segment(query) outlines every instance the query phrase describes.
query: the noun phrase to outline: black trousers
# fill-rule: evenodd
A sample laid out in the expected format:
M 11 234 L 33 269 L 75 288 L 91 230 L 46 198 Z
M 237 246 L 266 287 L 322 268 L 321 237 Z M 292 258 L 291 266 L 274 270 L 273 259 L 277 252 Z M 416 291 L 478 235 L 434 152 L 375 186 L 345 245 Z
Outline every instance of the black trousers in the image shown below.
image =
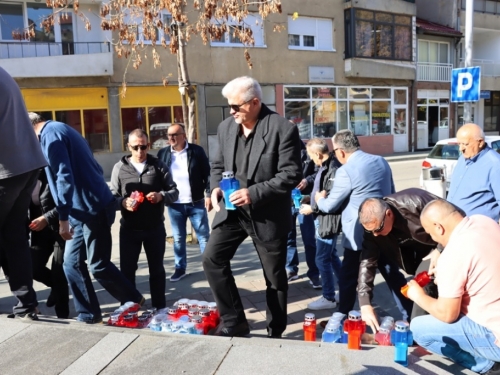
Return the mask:
M 33 279 L 51 288 L 51 297 L 54 298 L 56 315 L 60 318 L 69 318 L 69 291 L 68 284 L 63 267 L 64 251 L 65 241 L 48 227 L 40 231 L 31 231 L 31 249 L 33 268 Z M 47 268 L 46 264 L 53 253 L 51 269 Z
M 34 170 L 20 175 L 0 180 L 0 250 L 2 253 L 0 259 L 4 259 L 8 266 L 8 280 L 10 288 L 13 294 L 17 298 L 18 303 L 13 309 L 14 314 L 23 314 L 34 311 L 38 304 L 35 292 L 33 288 L 33 283 L 32 264 L 27 232 L 27 214 L 31 198 L 31 194 L 38 176 L 38 170 Z
M 161 309 L 166 307 L 165 290 L 165 280 L 166 276 L 163 262 L 164 258 L 166 242 L 166 233 L 163 221 L 160 225 L 153 229 L 145 230 L 131 230 L 121 226 L 120 229 L 120 268 L 125 277 L 136 287 L 135 276 L 138 266 L 138 262 L 141 250 L 143 246 L 147 259 L 149 270 L 149 281 L 152 306 Z M 129 301 L 121 301 L 122 304 Z
M 356 301 L 357 293 L 356 289 L 359 271 L 360 259 L 361 252 L 345 248 L 344 251 L 344 257 L 342 262 L 341 273 L 339 284 L 339 311 L 344 314 L 348 314 L 354 307 Z M 403 315 L 409 316 L 413 308 L 413 302 L 402 295 L 400 290 L 407 282 L 403 274 L 400 272 L 397 264 L 389 260 L 381 253 L 378 260 L 378 267 L 379 271 L 384 278 L 390 290 L 399 309 Z
M 278 335 L 283 333 L 287 324 L 287 295 L 288 285 L 286 269 L 287 241 L 287 234 L 277 240 L 269 242 L 264 242 L 258 239 L 255 233 L 251 222 L 236 212 L 230 212 L 227 220 L 221 225 L 213 230 L 203 254 L 203 267 L 222 319 L 227 328 L 246 321 L 243 305 L 231 270 L 230 262 L 237 250 L 239 245 L 249 236 L 251 237 L 260 260 L 263 270 L 266 283 L 266 301 L 267 327 L 269 335 Z

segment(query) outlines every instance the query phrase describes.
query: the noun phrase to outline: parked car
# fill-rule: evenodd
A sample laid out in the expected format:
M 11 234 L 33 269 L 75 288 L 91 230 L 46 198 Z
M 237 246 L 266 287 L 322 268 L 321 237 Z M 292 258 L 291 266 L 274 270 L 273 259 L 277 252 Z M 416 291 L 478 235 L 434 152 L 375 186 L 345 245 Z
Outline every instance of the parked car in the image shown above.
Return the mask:
M 460 155 L 460 152 L 458 142 L 456 138 L 451 138 L 438 141 L 427 156 L 422 163 L 422 168 L 428 168 L 436 166 L 443 167 L 446 180 L 446 189 L 448 191 L 454 168 Z M 486 136 L 485 141 L 491 148 L 500 153 L 500 136 Z M 423 187 L 423 175 L 421 171 L 420 176 L 420 186 Z

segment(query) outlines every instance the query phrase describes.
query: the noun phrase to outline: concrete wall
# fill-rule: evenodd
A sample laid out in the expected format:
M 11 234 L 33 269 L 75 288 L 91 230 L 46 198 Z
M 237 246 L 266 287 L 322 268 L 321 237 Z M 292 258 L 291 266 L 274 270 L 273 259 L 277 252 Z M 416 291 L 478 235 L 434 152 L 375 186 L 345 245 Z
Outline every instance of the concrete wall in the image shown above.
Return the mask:
M 416 0 L 417 13 L 417 17 L 429 21 L 457 29 L 459 25 L 457 23 L 457 9 L 460 0 Z
M 500 31 L 487 30 L 474 28 L 473 43 L 473 58 L 475 59 L 490 60 L 500 62 Z

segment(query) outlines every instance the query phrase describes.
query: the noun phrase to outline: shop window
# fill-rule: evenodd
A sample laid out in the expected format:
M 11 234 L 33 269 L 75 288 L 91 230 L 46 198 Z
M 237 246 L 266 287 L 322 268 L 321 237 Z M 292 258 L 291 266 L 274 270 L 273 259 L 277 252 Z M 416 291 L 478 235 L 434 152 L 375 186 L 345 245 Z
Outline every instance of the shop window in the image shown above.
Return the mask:
M 313 102 L 313 137 L 322 137 L 326 138 L 331 137 L 336 133 L 336 124 L 337 120 L 336 111 L 337 110 L 335 101 L 322 101 Z
M 160 149 L 169 145 L 168 139 L 167 132 L 168 127 L 172 124 L 172 112 L 171 107 L 148 107 L 149 131 L 149 139 L 152 149 Z
M 109 152 L 110 148 L 109 141 L 109 129 L 107 111 L 106 109 L 91 109 L 87 110 L 73 110 L 55 111 L 55 120 L 66 124 L 70 126 L 74 129 L 86 139 L 90 147 L 93 152 Z M 51 112 L 39 112 L 46 118 L 51 118 Z M 82 115 L 83 117 L 83 126 L 82 123 Z
M 107 111 L 106 109 L 96 109 L 92 110 L 83 110 L 83 114 L 85 129 L 85 136 L 93 152 L 98 152 L 109 151 L 109 129 Z
M 373 135 L 387 134 L 391 134 L 391 122 L 390 101 L 372 101 L 372 107 L 371 130 Z
M 80 110 L 69 110 L 67 111 L 56 111 L 55 114 L 55 120 L 66 124 L 70 126 L 74 129 L 80 134 L 83 135 L 82 127 Z
M 394 114 L 395 112 L 394 127 L 394 134 L 407 134 L 407 112 L 406 108 L 396 108 Z
M 138 128 L 142 129 L 146 131 L 146 109 L 142 107 L 137 108 L 121 108 L 121 116 L 123 139 L 123 144 L 124 150 L 127 150 L 128 136 L 130 132 Z
M 399 60 L 412 61 L 412 16 L 395 15 L 388 13 L 351 8 L 345 11 L 345 32 L 346 58 L 358 57 L 380 59 L 394 59 Z
M 288 18 L 288 45 L 289 49 L 302 49 L 307 50 L 330 51 L 334 51 L 333 34 L 333 22 L 331 19 L 327 19 L 304 17 L 300 17 L 294 20 L 290 15 Z

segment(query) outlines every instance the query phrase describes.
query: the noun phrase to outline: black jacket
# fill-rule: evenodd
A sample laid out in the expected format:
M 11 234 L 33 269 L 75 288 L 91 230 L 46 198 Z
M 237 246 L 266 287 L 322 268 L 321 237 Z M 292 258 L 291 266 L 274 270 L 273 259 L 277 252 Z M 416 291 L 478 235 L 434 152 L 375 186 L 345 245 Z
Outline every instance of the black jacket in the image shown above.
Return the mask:
M 195 144 L 188 143 L 187 153 L 188 161 L 188 169 L 191 192 L 193 202 L 199 201 L 205 197 L 210 197 L 210 166 L 209 161 L 203 148 Z M 158 151 L 157 157 L 167 165 L 170 170 L 171 163 L 171 146 L 164 147 Z
M 438 244 L 424 230 L 420 221 L 420 215 L 426 204 L 438 197 L 422 189 L 410 188 L 383 198 L 387 203 L 395 216 L 395 222 L 390 233 L 385 236 L 375 236 L 371 233 L 364 233 L 357 287 L 359 302 L 360 306 L 368 305 L 373 296 L 374 280 L 378 263 L 379 254 L 383 253 L 387 259 L 397 263 L 407 273 L 413 275 L 424 257 L 428 255 L 433 249 L 438 248 Z M 402 252 L 401 246 L 405 246 Z
M 135 230 L 155 229 L 158 225 L 163 225 L 164 219 L 164 206 L 176 201 L 178 198 L 178 191 L 167 166 L 161 161 L 148 153 L 145 167 L 143 171 L 140 175 L 135 168 L 129 161 L 130 155 L 123 157 L 120 162 L 116 163 L 113 169 L 111 179 L 111 190 L 116 199 L 117 210 L 121 210 L 122 215 L 121 226 Z M 143 193 L 144 197 L 151 192 L 158 192 L 163 195 L 163 199 L 161 203 L 152 204 L 146 198 L 139 206 L 137 211 L 131 212 L 122 207 L 122 200 L 130 196 L 132 192 L 136 190 Z
M 251 201 L 249 208 L 250 216 L 256 236 L 262 241 L 273 241 L 284 237 L 291 229 L 291 215 L 290 202 L 292 189 L 296 187 L 303 178 L 300 156 L 300 145 L 301 141 L 297 127 L 281 116 L 262 104 L 257 125 L 254 130 L 253 140 L 248 161 L 247 180 L 247 186 Z M 231 116 L 218 126 L 218 136 L 219 148 L 213 159 L 211 178 L 211 189 L 218 187 L 224 171 L 235 171 L 235 147 L 240 127 Z M 226 222 L 228 215 L 224 203 L 220 202 L 221 210 L 216 213 L 211 228 L 215 228 Z
M 344 207 L 345 209 L 345 204 L 343 204 L 339 211 L 331 214 L 318 210 L 316 203 L 312 207 L 319 223 L 318 233 L 321 238 L 328 238 L 341 232 L 341 214 Z M 320 191 L 325 190 L 327 195 L 333 187 L 335 176 L 337 169 L 341 167 L 341 164 L 332 152 L 329 157 L 323 164 L 326 168 L 321 172 L 323 176 L 321 178 Z
M 300 192 L 304 195 L 307 195 L 311 193 L 313 188 L 315 178 L 318 168 L 314 163 L 308 156 L 306 147 L 303 141 L 301 141 L 301 157 L 303 176 L 308 182 L 307 186 Z

